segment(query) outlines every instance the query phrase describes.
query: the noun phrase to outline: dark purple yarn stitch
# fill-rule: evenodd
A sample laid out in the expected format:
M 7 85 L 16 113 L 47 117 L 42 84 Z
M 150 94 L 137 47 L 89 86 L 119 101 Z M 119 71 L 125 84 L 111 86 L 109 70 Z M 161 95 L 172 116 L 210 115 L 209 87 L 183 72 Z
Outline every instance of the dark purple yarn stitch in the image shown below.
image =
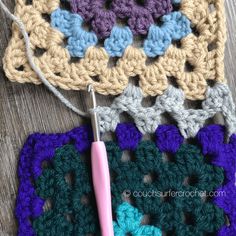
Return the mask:
M 43 210 L 44 201 L 36 195 L 35 189 L 32 182 L 42 173 L 42 162 L 45 160 L 49 160 L 53 158 L 56 149 L 68 143 L 73 143 L 79 152 L 83 152 L 89 148 L 92 140 L 92 134 L 90 126 L 82 126 L 63 134 L 41 134 L 37 133 L 30 136 L 27 140 L 20 154 L 20 160 L 18 170 L 18 175 L 20 184 L 18 190 L 18 197 L 17 195 L 15 214 L 19 224 L 18 231 L 18 236 L 34 236 L 35 234 L 33 231 L 30 220 L 42 214 Z
M 236 236 L 236 135 L 234 134 L 231 136 L 228 143 L 224 143 L 225 132 L 225 128 L 223 126 L 215 125 L 211 125 L 204 128 L 198 133 L 197 138 L 202 147 L 203 154 L 210 157 L 212 164 L 223 168 L 225 172 L 225 180 L 224 185 L 220 187 L 217 191 L 221 193 L 226 193 L 218 196 L 213 200 L 218 206 L 224 210 L 228 217 L 230 222 L 230 226 L 223 226 L 219 232 L 218 231 L 218 236 Z
M 27 140 L 21 152 L 18 170 L 20 185 L 19 187 L 15 213 L 19 223 L 18 236 L 31 236 L 35 235 L 31 225 L 30 220 L 42 214 L 43 210 L 44 201 L 36 195 L 32 181 L 41 175 L 42 169 L 41 165 L 44 160 L 51 160 L 56 149 L 68 143 L 73 143 L 79 152 L 83 152 L 89 149 L 92 140 L 91 133 L 91 128 L 88 126 L 82 126 L 64 134 L 53 134 L 49 135 L 36 133 L 30 136 Z M 212 125 L 206 127 L 199 131 L 197 138 L 205 156 L 212 156 L 212 163 L 225 169 L 226 177 L 225 185 L 219 188 L 218 191 L 225 191 L 226 195 L 218 197 L 214 200 L 217 205 L 223 209 L 230 219 L 230 226 L 224 226 L 218 233 L 219 236 L 231 236 L 236 235 L 236 192 L 235 181 L 236 159 L 236 135 L 232 135 L 228 144 L 224 143 L 224 126 Z M 156 132 L 156 144 L 160 150 L 167 152 L 173 152 L 179 148 L 183 141 L 183 138 L 176 127 L 172 125 L 160 125 Z M 118 143 L 124 147 L 132 149 L 136 147 L 141 138 L 140 133 L 133 124 L 126 123 L 118 125 L 116 132 Z
M 156 19 L 172 11 L 173 7 L 172 6 L 171 0 L 145 0 L 143 4 L 137 1 L 133 0 L 117 0 L 109 1 L 112 3 L 107 4 L 108 0 L 72 0 L 70 1 L 72 12 L 80 14 L 86 22 L 90 22 L 93 30 L 97 35 L 101 39 L 109 37 L 110 34 L 113 27 L 116 23 L 118 18 L 127 20 L 128 19 L 127 23 L 134 35 L 146 35 L 151 24 L 153 24 Z
M 135 125 L 132 123 L 122 123 L 118 124 L 115 132 L 116 132 L 117 139 L 119 146 L 122 150 L 135 150 L 142 138 L 142 135 Z
M 157 129 L 155 133 L 156 140 L 156 144 L 160 151 L 170 153 L 176 153 L 182 143 L 183 143 L 184 139 L 181 135 L 177 127 L 173 125 L 160 125 Z

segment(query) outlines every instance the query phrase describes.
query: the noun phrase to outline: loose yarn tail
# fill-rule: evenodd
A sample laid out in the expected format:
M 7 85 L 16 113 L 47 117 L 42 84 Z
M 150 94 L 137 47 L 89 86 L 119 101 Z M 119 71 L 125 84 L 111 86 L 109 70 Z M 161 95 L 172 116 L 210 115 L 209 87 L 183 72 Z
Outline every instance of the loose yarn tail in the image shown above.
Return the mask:
M 10 12 L 9 10 L 4 3 L 0 0 L 0 7 L 11 20 L 15 22 L 23 36 L 25 44 L 27 58 L 31 67 L 45 86 L 60 100 L 63 104 L 76 113 L 80 116 L 85 117 L 89 117 L 89 113 L 82 111 L 74 106 L 74 105 L 59 92 L 45 77 L 41 69 L 35 64 L 32 51 L 30 47 L 30 40 L 24 25 L 22 21 Z

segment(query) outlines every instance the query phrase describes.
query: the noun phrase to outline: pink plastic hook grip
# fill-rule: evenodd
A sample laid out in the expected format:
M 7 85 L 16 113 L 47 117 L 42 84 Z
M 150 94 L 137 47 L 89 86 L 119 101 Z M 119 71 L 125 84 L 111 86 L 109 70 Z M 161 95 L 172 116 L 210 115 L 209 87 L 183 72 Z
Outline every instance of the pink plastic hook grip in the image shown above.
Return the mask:
M 91 157 L 92 159 L 92 171 L 93 183 L 96 199 L 99 218 L 101 231 L 102 236 L 114 236 L 113 224 L 112 217 L 111 191 L 110 188 L 110 178 L 108 162 L 107 154 L 104 142 L 100 141 L 97 141 L 92 143 Z

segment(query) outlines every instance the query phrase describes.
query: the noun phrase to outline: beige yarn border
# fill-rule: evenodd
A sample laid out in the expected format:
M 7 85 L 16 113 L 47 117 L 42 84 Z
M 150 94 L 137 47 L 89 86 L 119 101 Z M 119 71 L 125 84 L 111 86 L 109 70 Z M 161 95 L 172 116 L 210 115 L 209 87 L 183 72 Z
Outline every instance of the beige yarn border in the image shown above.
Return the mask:
M 151 60 L 147 57 L 142 49 L 131 46 L 127 48 L 122 58 L 118 59 L 115 65 L 111 66 L 109 56 L 102 47 L 89 47 L 84 58 L 76 60 L 71 59 L 69 53 L 64 44 L 64 36 L 58 31 L 52 28 L 46 19 L 48 15 L 60 6 L 60 0 L 33 0 L 32 5 L 27 5 L 25 0 L 16 0 L 15 15 L 21 18 L 30 36 L 31 45 L 33 50 L 41 49 L 42 54 L 39 56 L 35 56 L 35 62 L 41 69 L 50 83 L 64 89 L 81 90 L 85 90 L 88 84 L 92 84 L 98 93 L 106 95 L 110 94 L 114 95 L 122 93 L 127 86 L 130 77 L 139 78 L 139 85 L 145 96 L 149 95 L 154 96 L 163 94 L 169 85 L 170 81 L 175 80 L 179 87 L 184 91 L 186 98 L 193 100 L 204 99 L 209 80 L 217 82 L 225 82 L 224 75 L 224 53 L 226 36 L 224 6 L 224 0 L 182 0 L 181 6 L 181 10 L 191 21 L 194 32 L 181 40 L 181 46 L 180 48 L 174 43 L 169 47 L 164 56 Z M 3 59 L 4 69 L 7 77 L 12 81 L 23 83 L 29 82 L 36 84 L 40 84 L 39 80 L 28 64 L 25 52 L 24 41 L 16 26 L 13 23 L 12 32 L 12 37 L 7 48 Z

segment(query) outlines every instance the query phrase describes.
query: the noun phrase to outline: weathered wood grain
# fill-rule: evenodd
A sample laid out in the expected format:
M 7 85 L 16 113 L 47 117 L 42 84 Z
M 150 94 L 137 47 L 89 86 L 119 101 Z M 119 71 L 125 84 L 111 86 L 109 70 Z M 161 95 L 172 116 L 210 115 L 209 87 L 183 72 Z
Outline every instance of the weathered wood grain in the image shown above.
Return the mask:
M 70 111 L 65 107 L 42 86 L 36 86 L 28 84 L 20 84 L 9 82 L 5 77 L 2 68 L 2 62 L 0 59 L 0 236 L 11 236 L 16 235 L 17 225 L 13 214 L 17 189 L 17 179 L 16 172 L 19 152 L 25 140 L 30 133 L 37 132 L 62 132 L 67 131 L 74 127 L 79 125 L 82 121 L 77 115 Z M 226 75 L 231 89 L 234 95 L 234 99 L 236 102 L 236 83 L 234 79 L 236 72 L 236 6 L 235 0 L 225 0 L 227 16 L 228 38 L 225 61 L 226 69 Z M 0 10 L 0 18 L 1 22 L 0 29 L 0 58 L 2 58 L 10 36 L 10 27 L 11 23 Z M 63 91 L 64 94 L 75 104 L 82 109 L 85 109 L 87 105 L 87 98 L 84 92 Z M 100 105 L 110 104 L 111 98 L 104 97 L 100 95 L 98 99 Z M 10 0 L 5 0 L 9 8 L 13 11 L 14 1 Z

